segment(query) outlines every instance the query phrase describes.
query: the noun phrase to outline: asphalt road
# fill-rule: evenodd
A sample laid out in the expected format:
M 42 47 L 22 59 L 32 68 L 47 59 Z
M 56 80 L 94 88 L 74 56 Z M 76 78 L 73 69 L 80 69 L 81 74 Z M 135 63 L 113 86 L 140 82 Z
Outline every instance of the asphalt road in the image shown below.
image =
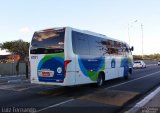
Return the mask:
M 159 85 L 160 85 L 160 66 L 155 65 L 151 65 L 144 69 L 138 69 L 134 70 L 133 74 L 128 81 L 122 78 L 106 81 L 103 87 L 99 88 L 94 84 L 71 87 L 46 86 L 31 84 L 30 85 L 29 81 L 23 80 L 16 80 L 16 76 L 13 80 L 8 78 L 6 79 L 11 81 L 9 82 L 5 82 L 5 78 L 0 78 L 0 112 L 16 112 L 14 113 L 20 112 L 27 113 L 25 112 L 48 113 L 64 113 L 62 112 L 69 113 L 91 113 L 89 112 L 95 113 L 99 112 L 100 113 L 112 113 L 123 112 L 128 109 L 132 107 L 136 101 L 144 97 L 147 93 L 151 91 Z

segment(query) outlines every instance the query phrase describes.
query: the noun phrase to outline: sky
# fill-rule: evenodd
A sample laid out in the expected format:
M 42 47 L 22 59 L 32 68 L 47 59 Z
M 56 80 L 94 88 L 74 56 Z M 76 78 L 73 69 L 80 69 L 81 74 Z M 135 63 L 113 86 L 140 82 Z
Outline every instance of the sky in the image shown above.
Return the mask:
M 135 47 L 134 48 L 133 54 L 142 54 L 142 31 L 143 33 L 143 54 L 149 54 L 160 53 L 160 6 L 160 0 L 1 0 L 0 3 L 0 43 L 21 39 L 30 42 L 32 36 L 35 31 L 44 29 L 48 28 L 68 26 L 79 29 L 83 30 L 87 30 L 95 32 L 106 35 L 106 36 L 121 40 L 129 43 L 129 36 L 130 38 L 130 45 Z M 0 55 L 7 53 L 0 50 Z M 143 25 L 143 29 L 141 29 L 141 24 Z

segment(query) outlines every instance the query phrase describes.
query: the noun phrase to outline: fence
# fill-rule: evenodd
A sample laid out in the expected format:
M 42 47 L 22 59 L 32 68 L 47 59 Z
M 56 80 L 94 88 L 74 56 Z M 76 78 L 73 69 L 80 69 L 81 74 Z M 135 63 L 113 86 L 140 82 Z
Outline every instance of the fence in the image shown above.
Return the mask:
M 19 72 L 17 72 L 16 68 L 17 62 L 13 63 L 1 63 L 0 66 L 0 75 L 13 75 L 22 74 L 26 74 L 26 64 L 24 63 L 19 63 Z

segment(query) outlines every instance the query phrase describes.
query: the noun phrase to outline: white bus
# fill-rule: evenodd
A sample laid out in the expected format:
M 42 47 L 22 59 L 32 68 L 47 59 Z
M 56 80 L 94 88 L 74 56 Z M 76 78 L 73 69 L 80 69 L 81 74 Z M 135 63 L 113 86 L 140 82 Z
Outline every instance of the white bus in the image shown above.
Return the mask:
M 120 77 L 128 78 L 132 73 L 133 57 L 131 51 L 133 50 L 133 46 L 131 49 L 128 44 L 122 41 L 110 38 L 104 35 L 84 30 L 80 30 L 69 27 L 65 27 L 61 28 L 56 28 L 43 30 L 35 32 L 32 39 L 30 46 L 30 55 L 31 75 L 30 79 L 31 83 L 40 84 L 45 84 L 65 86 L 77 85 L 81 84 L 96 83 L 101 86 L 105 80 L 108 80 Z

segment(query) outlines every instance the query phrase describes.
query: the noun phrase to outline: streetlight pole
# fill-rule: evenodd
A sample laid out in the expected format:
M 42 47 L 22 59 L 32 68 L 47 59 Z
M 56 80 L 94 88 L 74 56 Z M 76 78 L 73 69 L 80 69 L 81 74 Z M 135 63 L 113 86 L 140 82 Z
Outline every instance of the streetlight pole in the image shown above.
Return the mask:
M 136 21 L 128 22 L 128 35 L 129 45 L 130 47 L 130 38 L 131 40 L 130 31 L 130 24 L 132 27 L 132 24 L 137 22 L 139 20 L 134 20 Z
M 143 24 L 141 22 L 141 31 L 142 35 L 141 33 L 142 39 L 142 60 L 143 58 Z
M 130 45 L 130 35 L 129 26 L 129 22 L 128 25 L 128 35 L 129 47 Z
M 142 60 L 144 58 L 143 51 L 144 50 L 143 45 L 144 44 L 143 40 L 144 42 L 143 37 L 143 25 L 144 24 L 140 23 L 141 27 L 141 33 L 142 43 L 141 41 L 142 45 Z M 128 22 L 128 33 L 129 45 L 130 47 L 130 37 L 131 39 L 130 34 L 130 24 Z M 138 22 L 139 24 L 139 21 L 137 20 L 135 20 L 134 23 Z

